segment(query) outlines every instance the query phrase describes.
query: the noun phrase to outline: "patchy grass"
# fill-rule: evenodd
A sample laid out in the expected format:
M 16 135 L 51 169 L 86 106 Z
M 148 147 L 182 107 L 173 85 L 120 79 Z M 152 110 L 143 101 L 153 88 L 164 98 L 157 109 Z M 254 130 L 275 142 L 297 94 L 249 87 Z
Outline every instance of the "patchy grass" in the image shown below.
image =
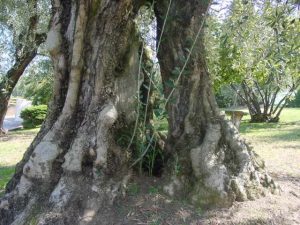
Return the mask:
M 8 134 L 0 137 L 0 196 L 3 195 L 4 190 L 6 184 L 13 174 L 15 166 L 22 158 L 24 153 L 28 147 L 39 130 L 39 127 L 34 129 L 23 130 L 13 131 L 9 132 Z

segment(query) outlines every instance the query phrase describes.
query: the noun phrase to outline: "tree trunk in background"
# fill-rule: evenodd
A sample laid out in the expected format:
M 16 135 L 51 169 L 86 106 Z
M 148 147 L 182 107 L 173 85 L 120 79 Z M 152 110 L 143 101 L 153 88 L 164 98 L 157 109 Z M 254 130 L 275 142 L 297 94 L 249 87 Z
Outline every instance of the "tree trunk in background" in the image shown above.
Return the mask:
M 3 125 L 4 119 L 8 108 L 9 100 L 11 96 L 12 92 L 18 81 L 27 67 L 37 54 L 38 47 L 45 41 L 46 35 L 37 33 L 38 19 L 38 14 L 33 14 L 30 18 L 28 22 L 28 30 L 21 32 L 19 39 L 20 39 L 18 45 L 16 46 L 15 57 L 15 62 L 12 67 L 1 80 L 0 85 L 0 134 L 4 132 Z M 37 1 L 34 1 L 34 7 L 36 7 Z
M 234 200 L 241 201 L 256 198 L 276 189 L 274 182 L 265 171 L 263 162 L 257 157 L 250 147 L 240 136 L 236 128 L 220 114 L 215 100 L 209 75 L 207 71 L 205 59 L 205 51 L 203 41 L 203 21 L 210 1 L 202 0 L 179 0 L 175 1 L 169 6 L 169 0 L 156 1 L 155 12 L 158 19 L 158 33 L 162 32 L 163 27 L 162 41 L 158 54 L 164 88 L 165 97 L 167 98 L 171 95 L 170 100 L 167 106 L 169 127 L 169 132 L 166 147 L 169 157 L 167 173 L 166 177 L 171 181 L 165 186 L 165 190 L 172 195 L 187 196 L 197 204 L 208 206 L 213 204 L 226 205 L 231 204 Z M 167 83 L 171 82 L 177 87 L 174 91 Z M 163 18 L 168 17 L 164 28 Z
M 249 111 L 251 118 L 250 122 L 256 123 L 269 122 L 279 122 L 281 112 L 288 102 L 288 100 L 298 88 L 300 84 L 300 79 L 295 79 L 286 92 L 280 99 L 279 96 L 282 91 L 280 87 L 268 84 L 272 81 L 267 81 L 265 85 L 260 85 L 258 81 L 254 81 L 255 86 L 247 84 L 245 80 L 241 84 L 241 93 L 236 86 L 232 84 L 231 87 L 237 94 L 240 98 L 242 102 L 246 105 Z
M 29 53 L 28 51 L 27 53 L 21 60 L 16 62 L 14 66 L 9 70 L 3 79 L 0 84 L 0 133 L 1 133 L 5 132 L 3 126 L 4 119 L 8 108 L 9 100 L 11 96 L 12 92 L 18 81 L 21 76 L 26 68 L 36 55 L 37 49 L 33 50 L 33 52 L 31 48 Z
M 109 206 L 117 196 L 124 193 L 124 189 L 131 173 L 128 165 L 129 157 L 125 146 L 119 146 L 116 140 L 119 134 L 127 131 L 135 123 L 136 94 L 139 89 L 138 82 L 140 40 L 133 22 L 141 1 L 130 0 L 118 1 L 54 0 L 53 5 L 53 13 L 50 30 L 46 42 L 53 60 L 55 73 L 54 98 L 50 107 L 50 112 L 41 131 L 25 155 L 23 160 L 17 167 L 16 173 L 7 187 L 7 193 L 0 203 L 0 209 L 1 225 L 14 224 L 29 224 L 34 221 L 39 224 L 86 224 L 90 223 L 101 224 L 101 214 L 104 208 Z M 89 216 L 92 211 L 96 217 Z

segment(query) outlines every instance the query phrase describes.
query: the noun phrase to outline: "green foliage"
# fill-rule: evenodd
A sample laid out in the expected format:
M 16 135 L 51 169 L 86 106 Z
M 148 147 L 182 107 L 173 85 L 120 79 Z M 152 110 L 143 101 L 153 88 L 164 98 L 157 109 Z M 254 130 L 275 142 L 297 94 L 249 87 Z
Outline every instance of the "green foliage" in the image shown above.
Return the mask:
M 149 193 L 152 194 L 158 194 L 159 193 L 159 189 L 157 187 L 151 186 L 150 186 L 148 190 Z
M 135 196 L 140 193 L 140 188 L 138 184 L 136 183 L 130 183 L 128 186 L 127 193 L 132 196 Z
M 142 123 L 140 123 L 135 136 L 132 143 L 133 153 L 133 158 L 137 160 L 136 162 L 136 166 L 140 173 L 144 172 L 148 173 L 149 176 L 156 175 L 156 168 L 158 164 L 162 163 L 163 159 L 163 157 L 162 150 L 158 147 L 157 142 L 158 139 L 159 141 L 159 136 L 158 136 L 156 131 L 153 131 L 153 127 L 149 127 L 145 126 L 144 127 Z
M 300 31 L 299 21 L 296 20 L 293 15 L 296 9 L 293 5 L 280 3 L 275 4 L 272 0 L 258 5 L 250 1 L 246 4 L 239 0 L 233 2 L 231 15 L 222 23 L 215 19 L 211 18 L 209 23 L 211 24 L 207 39 L 210 42 L 209 47 L 209 52 L 214 54 L 208 54 L 210 69 L 216 79 L 216 85 L 227 83 L 239 83 L 244 80 L 254 87 L 253 80 L 258 81 L 261 86 L 270 85 L 279 86 L 284 90 L 293 82 L 293 78 L 299 77 L 299 67 L 298 63 L 300 55 L 299 46 L 300 42 L 298 35 Z
M 47 112 L 47 105 L 39 105 L 37 106 L 32 106 L 25 109 L 21 112 L 21 118 L 24 120 L 23 123 L 24 128 L 33 128 L 39 125 L 41 125 L 44 120 L 45 120 Z
M 8 28 L 14 32 L 14 39 L 15 44 L 18 42 L 22 41 L 22 35 L 28 28 L 28 22 L 31 16 L 36 13 L 39 17 L 39 21 L 37 29 L 38 33 L 47 32 L 48 28 L 48 23 L 50 18 L 51 12 L 51 7 L 49 7 L 51 4 L 50 0 L 35 0 L 31 1 L 9 0 L 0 0 L 0 23 L 4 25 Z
M 266 114 L 278 117 L 285 102 L 300 84 L 299 62 L 300 58 L 300 40 L 299 36 L 300 30 L 300 22 L 296 17 L 297 7 L 289 2 L 275 1 L 271 0 L 259 2 L 251 1 L 234 0 L 231 6 L 229 17 L 222 21 L 215 17 L 212 17 L 208 19 L 209 28 L 206 33 L 206 37 L 207 49 L 209 54 L 207 54 L 209 70 L 214 80 L 214 86 L 217 93 L 225 85 L 229 85 L 239 94 L 243 101 L 249 108 L 251 115 L 255 115 L 260 113 L 257 106 L 262 104 Z M 283 100 L 279 104 L 279 108 L 274 105 L 279 95 L 284 95 Z M 218 99 L 222 106 L 226 105 L 226 98 L 222 97 Z
M 218 104 L 219 107 L 222 108 L 234 107 L 238 105 L 239 105 L 238 98 L 237 94 L 229 87 L 231 86 L 222 85 L 221 88 L 217 89 L 216 94 L 216 100 Z
M 233 105 L 232 97 L 231 99 L 230 97 L 220 94 L 222 93 L 217 93 L 216 95 L 216 99 L 217 103 L 220 108 L 227 108 Z
M 287 104 L 287 107 L 291 107 L 295 108 L 296 107 L 300 107 L 300 90 L 298 90 L 295 95 L 293 99 L 289 100 Z
M 50 0 L 34 0 L 30 1 L 10 0 L 1 0 L 0 3 L 0 60 L 2 65 L 0 67 L 0 75 L 4 75 L 11 66 L 13 61 L 17 61 L 23 52 L 36 46 L 35 38 L 35 34 L 40 34 L 48 32 L 48 26 L 51 13 L 51 7 L 49 7 L 51 4 Z M 32 19 L 32 18 L 36 16 L 38 17 L 38 21 L 37 25 L 34 29 L 32 28 L 29 29 Z M 28 36 L 29 32 L 31 34 Z
M 13 92 L 13 96 L 20 96 L 32 100 L 33 105 L 48 104 L 52 96 L 53 79 L 53 70 L 51 62 L 48 57 L 40 57 L 36 59 L 31 64 L 19 81 Z
M 174 163 L 174 173 L 177 177 L 180 173 L 181 171 L 181 166 L 179 162 L 178 156 L 176 153 Z

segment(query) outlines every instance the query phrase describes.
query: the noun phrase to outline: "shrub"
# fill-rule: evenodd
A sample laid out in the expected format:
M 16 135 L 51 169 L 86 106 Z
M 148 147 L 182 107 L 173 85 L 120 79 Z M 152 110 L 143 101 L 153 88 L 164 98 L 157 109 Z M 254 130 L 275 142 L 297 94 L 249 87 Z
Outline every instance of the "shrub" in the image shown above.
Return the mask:
M 220 108 L 227 108 L 233 105 L 233 99 L 227 96 L 223 95 L 220 93 L 216 93 L 216 99 L 217 103 Z
M 227 85 L 222 85 L 216 92 L 216 99 L 217 103 L 220 108 L 227 108 L 233 106 L 235 101 L 235 95 L 236 95 L 234 91 Z
M 23 120 L 23 127 L 26 128 L 33 128 L 37 126 L 42 124 L 42 123 L 45 119 L 47 112 L 47 105 L 39 105 L 37 106 L 32 106 L 22 110 L 21 115 L 20 115 Z

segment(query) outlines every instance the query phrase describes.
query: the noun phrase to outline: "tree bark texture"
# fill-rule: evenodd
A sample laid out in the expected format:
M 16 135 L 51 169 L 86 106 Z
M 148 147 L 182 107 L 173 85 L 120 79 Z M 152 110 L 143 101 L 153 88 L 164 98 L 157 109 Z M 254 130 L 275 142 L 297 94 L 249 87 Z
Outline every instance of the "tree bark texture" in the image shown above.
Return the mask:
M 46 42 L 53 60 L 55 72 L 54 95 L 49 114 L 40 132 L 16 169 L 16 174 L 7 187 L 7 193 L 0 201 L 0 225 L 45 224 L 110 224 L 105 216 L 105 209 L 111 205 L 118 196 L 123 194 L 127 183 L 131 175 L 132 155 L 128 147 L 120 145 L 117 140 L 133 126 L 136 120 L 136 95 L 139 91 L 147 93 L 143 102 L 150 97 L 151 89 L 149 94 L 141 88 L 143 81 L 140 77 L 140 42 L 134 21 L 142 1 L 136 0 L 53 0 L 53 12 L 50 29 Z M 267 175 L 248 145 L 240 138 L 236 129 L 219 114 L 212 91 L 208 73 L 205 66 L 202 38 L 200 37 L 186 67 L 187 74 L 181 77 L 172 99 L 168 105 L 169 121 L 169 134 L 166 147 L 169 159 L 165 174 L 172 177 L 165 189 L 170 194 L 182 193 L 190 195 L 195 202 L 206 203 L 250 199 L 275 186 L 271 178 Z M 187 56 L 187 37 L 194 37 L 203 19 L 202 13 L 206 11 L 207 1 L 188 1 L 178 0 L 171 4 L 170 17 L 166 22 L 166 28 L 159 53 L 159 58 L 163 81 L 170 79 L 174 67 L 182 64 L 182 56 Z M 160 32 L 163 25 L 162 17 L 166 14 L 168 2 L 163 0 L 156 3 L 156 12 Z M 172 91 L 165 85 L 165 96 L 169 95 Z M 151 115 L 146 115 L 146 123 L 151 122 Z M 144 78 L 144 85 L 151 81 Z M 146 114 L 149 109 L 142 109 Z
M 22 161 L 17 167 L 14 177 L 7 186 L 7 194 L 1 199 L 0 206 L 1 225 L 14 224 L 30 224 L 33 220 L 40 224 L 99 224 L 102 208 L 112 203 L 116 197 L 123 193 L 131 173 L 128 164 L 129 154 L 123 146 L 119 146 L 116 141 L 118 134 L 132 126 L 135 121 L 136 95 L 143 80 L 138 80 L 140 42 L 134 21 L 137 12 L 141 1 L 126 0 L 118 1 L 54 0 L 51 27 L 47 37 L 46 44 L 49 50 L 53 61 L 55 72 L 54 95 L 50 108 L 50 112 L 40 133 L 26 153 Z M 89 216 L 91 212 L 98 213 L 96 219 Z
M 12 92 L 18 81 L 27 67 L 34 58 L 36 56 L 38 48 L 45 40 L 46 35 L 37 33 L 38 19 L 38 14 L 34 13 L 29 19 L 28 24 L 29 24 L 27 30 L 22 31 L 18 38 L 19 42 L 16 47 L 15 56 L 15 62 L 11 68 L 2 79 L 0 83 L 0 133 L 4 132 L 3 125 L 4 119 L 7 111 L 9 100 L 11 96 Z M 33 1 L 34 3 L 34 7 L 37 7 L 37 1 Z
M 165 186 L 165 190 L 172 195 L 178 194 L 188 196 L 197 204 L 203 205 L 220 204 L 231 204 L 234 200 L 241 201 L 255 198 L 266 193 L 275 191 L 276 187 L 273 181 L 265 171 L 263 162 L 257 157 L 250 147 L 240 136 L 237 130 L 232 123 L 224 119 L 218 109 L 212 89 L 211 81 L 205 64 L 205 51 L 203 41 L 203 21 L 210 1 L 200 1 L 194 0 L 188 1 L 180 0 L 174 1 L 171 5 L 168 0 L 163 0 L 156 3 L 155 13 L 158 20 L 158 34 L 164 32 L 158 54 L 164 88 L 165 97 L 170 99 L 167 106 L 169 127 L 166 151 L 169 155 L 168 178 L 171 177 L 169 185 Z M 165 84 L 171 82 L 175 84 L 175 89 Z M 164 26 L 164 19 L 167 14 L 167 19 Z

